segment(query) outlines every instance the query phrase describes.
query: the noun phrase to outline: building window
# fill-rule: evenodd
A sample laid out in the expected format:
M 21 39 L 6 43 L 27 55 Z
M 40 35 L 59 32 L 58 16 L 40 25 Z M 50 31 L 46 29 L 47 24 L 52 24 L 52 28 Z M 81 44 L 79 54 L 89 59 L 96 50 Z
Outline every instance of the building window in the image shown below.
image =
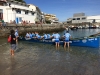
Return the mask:
M 33 15 L 34 15 L 34 12 L 30 13 Z
M 12 11 L 16 10 L 14 9 L 16 8 L 12 8 Z
M 87 18 L 85 18 L 85 17 L 81 19 L 83 20 Z
M 11 7 L 11 3 L 9 3 L 9 7 Z
M 27 9 L 25 12 L 25 14 L 28 14 L 29 13 Z
M 21 10 L 20 9 L 16 9 L 16 13 L 17 13 L 21 14 Z
M 19 22 L 22 22 L 22 17 L 19 17 Z
M 73 20 L 76 20 L 74 17 Z
M 80 18 L 77 18 L 77 20 L 80 20 Z

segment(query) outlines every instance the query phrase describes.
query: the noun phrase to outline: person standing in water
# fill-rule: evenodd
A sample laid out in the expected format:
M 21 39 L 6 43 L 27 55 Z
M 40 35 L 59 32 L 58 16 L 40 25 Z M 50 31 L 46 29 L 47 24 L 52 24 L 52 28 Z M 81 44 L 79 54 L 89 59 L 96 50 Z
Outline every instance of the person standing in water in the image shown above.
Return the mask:
M 16 48 L 16 36 L 14 35 L 15 31 L 13 30 L 11 30 L 11 51 L 10 49 L 11 55 L 14 55 L 14 51 Z
M 56 47 L 56 49 L 59 48 L 60 36 L 57 32 L 54 36 Z
M 19 36 L 17 26 L 15 30 L 16 42 L 18 42 L 18 38 Z
M 16 42 L 16 51 L 18 48 L 18 40 L 19 36 L 17 26 L 15 30 Z
M 71 37 L 70 33 L 67 31 L 66 32 L 64 35 L 64 39 L 65 39 L 64 44 L 64 48 L 66 47 L 66 43 L 69 49 L 69 41 Z

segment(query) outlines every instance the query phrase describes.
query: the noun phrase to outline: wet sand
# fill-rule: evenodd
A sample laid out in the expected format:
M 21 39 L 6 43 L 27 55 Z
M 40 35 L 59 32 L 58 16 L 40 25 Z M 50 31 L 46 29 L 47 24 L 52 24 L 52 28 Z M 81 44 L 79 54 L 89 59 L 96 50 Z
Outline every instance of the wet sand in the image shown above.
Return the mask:
M 18 48 L 15 52 L 15 56 L 11 56 L 10 53 L 9 48 L 10 50 L 10 46 L 11 45 L 7 44 L 3 46 L 0 46 L 0 75 L 100 75 L 100 50 L 97 48 L 79 47 L 75 47 L 73 46 L 69 48 L 71 49 L 66 48 L 65 50 L 61 45 L 58 51 L 57 49 L 56 51 L 55 46 L 51 45 L 47 45 L 43 44 L 33 43 L 19 42 L 18 47 Z

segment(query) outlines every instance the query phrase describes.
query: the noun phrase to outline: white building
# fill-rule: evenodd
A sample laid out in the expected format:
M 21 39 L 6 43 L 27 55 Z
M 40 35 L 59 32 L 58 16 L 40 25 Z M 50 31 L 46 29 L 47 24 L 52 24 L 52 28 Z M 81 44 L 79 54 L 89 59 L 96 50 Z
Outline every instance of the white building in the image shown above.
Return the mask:
M 93 21 L 98 22 L 100 23 L 100 15 L 95 15 L 97 16 L 87 16 L 87 20 L 91 22 Z
M 46 13 L 42 12 L 42 21 L 41 19 L 42 23 L 45 23 L 45 14 Z
M 30 6 L 24 3 L 19 2 L 12 0 L 6 0 L 8 1 L 4 0 L 0 0 L 0 19 L 2 19 L 6 22 L 16 21 L 14 22 L 19 23 L 21 23 L 23 21 L 21 20 L 29 22 L 30 20 L 30 23 L 35 23 L 35 19 L 36 15 L 34 14 L 37 12 L 33 11 L 35 10 L 28 7 Z
M 92 16 L 87 16 L 83 15 L 85 16 L 75 16 L 74 18 L 74 16 L 71 18 L 67 19 L 67 22 L 72 23 L 81 23 L 88 22 L 92 23 L 96 22 L 100 22 L 100 15 Z
M 42 14 L 41 10 L 39 9 L 40 8 L 32 4 L 28 4 L 30 9 L 34 9 L 32 10 L 36 12 L 35 17 L 35 21 L 37 22 L 41 22 L 43 17 Z
M 44 15 L 46 20 L 51 22 L 51 24 L 59 23 L 59 19 L 55 16 L 57 15 L 51 14 L 49 14 L 45 13 Z

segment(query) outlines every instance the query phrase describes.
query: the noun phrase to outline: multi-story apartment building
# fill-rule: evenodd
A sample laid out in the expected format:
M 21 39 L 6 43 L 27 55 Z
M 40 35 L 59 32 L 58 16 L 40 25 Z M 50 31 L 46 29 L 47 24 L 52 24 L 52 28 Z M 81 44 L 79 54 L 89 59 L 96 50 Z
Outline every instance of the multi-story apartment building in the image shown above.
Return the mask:
M 56 19 L 56 15 L 50 14 L 45 14 L 45 18 L 48 20 L 52 20 Z
M 58 23 L 58 19 L 57 19 L 56 15 L 50 14 L 45 14 L 45 18 L 46 20 L 50 20 L 52 24 L 53 23 L 55 22 Z
M 24 21 L 32 23 L 35 23 L 35 18 L 38 16 L 36 15 L 41 13 L 38 7 L 35 8 L 39 11 L 37 13 L 33 7 L 33 9 L 28 7 L 30 6 L 25 3 L 20 2 L 13 0 L 0 0 L 0 19 L 2 19 L 6 22 L 16 21 L 14 22 L 18 23 L 22 23 L 20 22 Z
M 83 13 L 81 14 L 73 14 L 75 15 L 71 18 L 69 18 L 68 17 L 67 22 L 74 23 L 79 23 L 90 22 L 88 23 L 100 22 L 100 15 L 92 16 L 87 16 Z
M 36 12 L 35 17 L 35 21 L 38 22 L 42 22 L 44 18 L 43 14 L 39 8 L 39 7 L 36 6 L 32 4 L 27 4 L 30 6 L 28 7 L 32 9 Z

